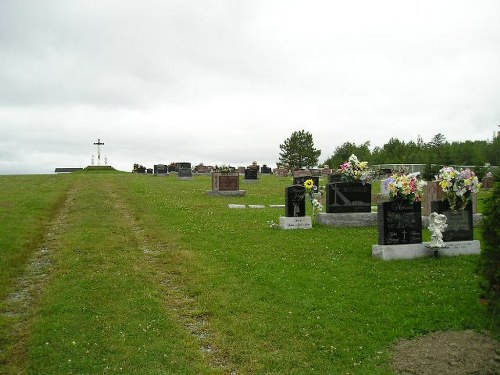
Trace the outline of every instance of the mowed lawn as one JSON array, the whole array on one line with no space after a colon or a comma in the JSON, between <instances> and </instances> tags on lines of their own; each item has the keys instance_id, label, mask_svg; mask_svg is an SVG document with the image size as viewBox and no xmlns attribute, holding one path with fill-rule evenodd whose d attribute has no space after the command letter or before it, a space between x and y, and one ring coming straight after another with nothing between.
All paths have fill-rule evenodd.
<instances>
[{"instance_id":1,"label":"mowed lawn","mask_svg":"<svg viewBox=\"0 0 500 375\"><path fill-rule=\"evenodd\" d=\"M85 172L68 175L0 176L0 374L387 374L393 374L390 364L392 346L401 338L412 338L429 332L445 330L492 329L494 323L481 304L476 256L385 262L371 258L371 248L377 241L377 228L334 228L316 225L310 230L287 231L269 228L268 221L277 221L284 208L230 209L227 204L284 204L284 191L292 179L261 175L259 183L241 183L245 197L216 197L205 194L211 188L210 176L196 176L191 180L179 180L174 176L158 177L117 172Z\"/></svg>"}]
</instances>

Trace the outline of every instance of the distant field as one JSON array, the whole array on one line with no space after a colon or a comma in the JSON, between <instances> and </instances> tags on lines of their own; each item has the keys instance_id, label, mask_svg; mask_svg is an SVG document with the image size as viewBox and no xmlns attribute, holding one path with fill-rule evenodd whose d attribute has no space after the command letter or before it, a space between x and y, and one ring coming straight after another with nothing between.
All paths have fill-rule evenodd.
<instances>
[{"instance_id":1,"label":"distant field","mask_svg":"<svg viewBox=\"0 0 500 375\"><path fill-rule=\"evenodd\" d=\"M81 172L68 175L24 176L0 176L0 374L389 374L393 374L390 365L391 349L398 339L415 337L435 330L494 329L481 303L476 270L478 256L383 262L371 258L371 246L377 242L377 228L334 228L315 225L310 231L286 231L269 228L268 221L277 221L284 208L228 209L228 204L284 204L284 190L291 179L263 175L257 184L240 183L247 192L245 197L215 197L206 195L211 186L209 176L196 176L191 180L113 172Z\"/></svg>"}]
</instances>

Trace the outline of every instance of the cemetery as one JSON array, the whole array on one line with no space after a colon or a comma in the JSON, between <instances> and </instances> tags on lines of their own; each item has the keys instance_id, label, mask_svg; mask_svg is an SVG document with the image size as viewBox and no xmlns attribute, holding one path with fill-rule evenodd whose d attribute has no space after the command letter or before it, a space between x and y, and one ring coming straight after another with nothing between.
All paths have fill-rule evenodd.
<instances>
[{"instance_id":1,"label":"cemetery","mask_svg":"<svg viewBox=\"0 0 500 375\"><path fill-rule=\"evenodd\" d=\"M40 237L34 248L22 248L32 271L24 275L25 286L11 287L13 277L25 268L16 264L14 254L4 255L0 288L5 320L0 320L0 333L7 333L0 356L0 370L21 365L15 355L26 344L16 339L23 333L11 327L27 327L26 317L35 306L42 322L30 334L30 350L37 351L50 347L50 353L44 352L44 369L65 367L67 373L77 368L100 368L99 359L107 356L105 348L114 344L121 357L113 366L125 366L130 373L141 373L139 367L166 366L178 373L260 373L263 368L280 373L324 373L333 367L340 373L393 373L390 360L396 340L414 337L414 332L473 329L480 331L495 327L480 301L481 293L476 272L478 255L482 245L482 215L490 190L479 190L463 203L450 196L447 184L420 181L415 175L389 175L389 179L347 180L315 170L262 172L262 168L224 168L208 173L193 173L193 166L179 163L174 170L161 163L149 168L136 164L133 173L114 172L93 175L92 171L48 176L0 176L4 188L0 193L0 202L11 218L0 231L14 233L11 241L21 243ZM39 223L23 213L21 202L29 198L38 203L31 210L41 209ZM407 183L413 187L409 195L399 188ZM124 316L123 323L111 324L119 314ZM363 162L352 160L352 173ZM269 347L278 348L271 357L267 355ZM104 297L106 306L93 304ZM284 347L296 347L293 355ZM164 316L165 305L173 312ZM248 360L249 356L257 358L258 364ZM461 208L452 210L449 201ZM7 247L20 248L13 242Z\"/></svg>"}]
</instances>

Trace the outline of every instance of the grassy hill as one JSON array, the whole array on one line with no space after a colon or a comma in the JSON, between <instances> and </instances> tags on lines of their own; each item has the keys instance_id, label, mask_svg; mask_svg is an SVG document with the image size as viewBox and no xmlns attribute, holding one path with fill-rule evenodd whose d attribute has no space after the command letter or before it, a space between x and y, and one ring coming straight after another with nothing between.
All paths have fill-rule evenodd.
<instances>
[{"instance_id":1,"label":"grassy hill","mask_svg":"<svg viewBox=\"0 0 500 375\"><path fill-rule=\"evenodd\" d=\"M385 262L371 258L371 246L377 242L377 228L336 228L317 226L307 231L286 231L269 228L268 221L277 221L284 208L228 209L228 204L282 204L289 179L263 175L257 184L240 184L248 193L243 197L216 197L205 194L211 185L209 176L196 176L191 180L178 180L175 176L158 177L109 171L105 172L82 172L69 175L0 176L0 374L393 374L390 365L391 349L398 339L415 337L432 331L494 328L478 298L477 256Z\"/></svg>"}]
</instances>

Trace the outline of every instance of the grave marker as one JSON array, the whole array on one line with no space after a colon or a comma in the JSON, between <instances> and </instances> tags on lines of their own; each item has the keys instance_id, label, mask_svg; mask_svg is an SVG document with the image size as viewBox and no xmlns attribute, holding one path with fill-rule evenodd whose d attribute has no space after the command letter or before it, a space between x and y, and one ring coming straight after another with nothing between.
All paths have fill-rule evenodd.
<instances>
[{"instance_id":1,"label":"grave marker","mask_svg":"<svg viewBox=\"0 0 500 375\"><path fill-rule=\"evenodd\" d=\"M421 206L421 202L416 202L412 204L404 204L394 201L378 203L377 222L378 220L378 245L385 245L414 244L422 243L422 229Z\"/></svg>"},{"instance_id":2,"label":"grave marker","mask_svg":"<svg viewBox=\"0 0 500 375\"><path fill-rule=\"evenodd\" d=\"M473 223L472 202L469 202L463 210L454 211L450 209L448 201L433 201L431 206L433 212L446 215L447 221L447 227L443 232L443 242L462 241L469 241L473 240Z\"/></svg>"},{"instance_id":3,"label":"grave marker","mask_svg":"<svg viewBox=\"0 0 500 375\"><path fill-rule=\"evenodd\" d=\"M285 188L285 209L287 217L304 217L306 213L305 200L305 194L306 190L303 185L295 185Z\"/></svg>"},{"instance_id":4,"label":"grave marker","mask_svg":"<svg viewBox=\"0 0 500 375\"><path fill-rule=\"evenodd\" d=\"M332 213L364 212L371 212L371 184L338 182L334 183L328 183L326 191L326 213Z\"/></svg>"}]
</instances>

